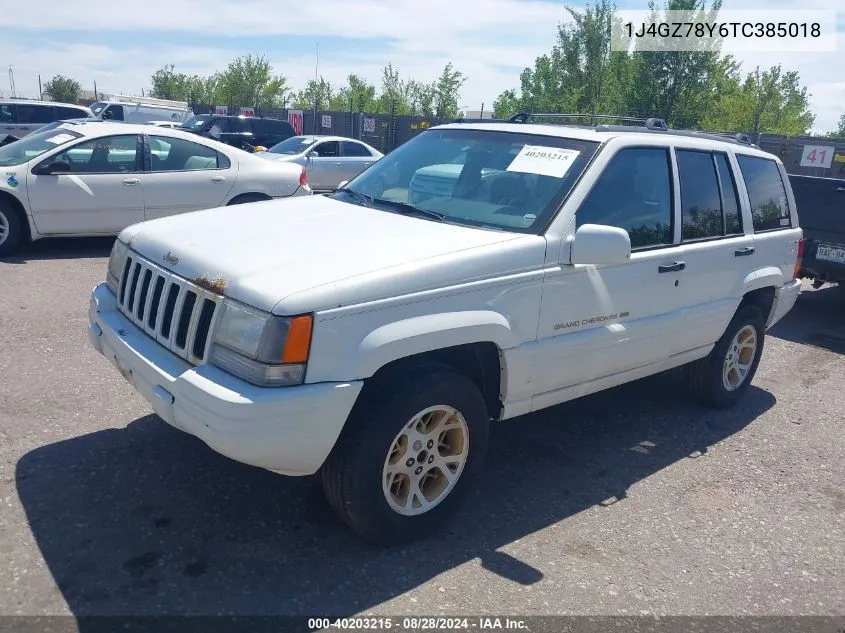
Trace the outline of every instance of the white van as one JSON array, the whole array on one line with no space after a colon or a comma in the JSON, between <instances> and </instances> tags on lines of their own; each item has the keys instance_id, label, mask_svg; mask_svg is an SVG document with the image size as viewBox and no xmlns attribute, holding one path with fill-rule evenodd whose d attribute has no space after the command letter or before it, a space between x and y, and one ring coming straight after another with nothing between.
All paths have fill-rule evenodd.
<instances>
[{"instance_id":1,"label":"white van","mask_svg":"<svg viewBox=\"0 0 845 633\"><path fill-rule=\"evenodd\" d=\"M160 99L137 97L127 97L126 100L119 98L96 102L90 107L96 117L100 119L142 124L154 121L171 121L179 124L194 114L187 103Z\"/></svg>"},{"instance_id":2,"label":"white van","mask_svg":"<svg viewBox=\"0 0 845 633\"><path fill-rule=\"evenodd\" d=\"M37 130L47 124L67 119L87 118L93 116L92 111L87 107L78 105L45 101L17 99L0 100L0 136L10 135L21 138Z\"/></svg>"}]
</instances>

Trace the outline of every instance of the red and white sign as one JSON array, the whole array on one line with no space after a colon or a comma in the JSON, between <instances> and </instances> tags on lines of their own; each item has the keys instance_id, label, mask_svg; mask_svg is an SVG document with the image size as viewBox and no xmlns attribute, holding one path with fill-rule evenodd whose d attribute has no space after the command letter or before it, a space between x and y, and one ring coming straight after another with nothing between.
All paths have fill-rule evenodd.
<instances>
[{"instance_id":1,"label":"red and white sign","mask_svg":"<svg viewBox=\"0 0 845 633\"><path fill-rule=\"evenodd\" d=\"M371 133L375 131L375 118L369 117L365 117L363 124L363 131L366 132L371 132Z\"/></svg>"},{"instance_id":2,"label":"red and white sign","mask_svg":"<svg viewBox=\"0 0 845 633\"><path fill-rule=\"evenodd\" d=\"M255 112L254 108L250 107L241 107L240 110L240 115L242 116L249 117L253 117L255 116Z\"/></svg>"},{"instance_id":3,"label":"red and white sign","mask_svg":"<svg viewBox=\"0 0 845 633\"><path fill-rule=\"evenodd\" d=\"M325 128L331 128L332 126L332 120L331 115L322 115L322 127Z\"/></svg>"},{"instance_id":4,"label":"red and white sign","mask_svg":"<svg viewBox=\"0 0 845 633\"><path fill-rule=\"evenodd\" d=\"M836 147L826 146L804 145L800 165L802 167L815 167L828 169L831 165Z\"/></svg>"},{"instance_id":5,"label":"red and white sign","mask_svg":"<svg viewBox=\"0 0 845 633\"><path fill-rule=\"evenodd\" d=\"M214 113L217 115L228 115L228 106L224 105L217 105L216 104Z\"/></svg>"},{"instance_id":6,"label":"red and white sign","mask_svg":"<svg viewBox=\"0 0 845 633\"><path fill-rule=\"evenodd\" d=\"M288 121L292 126L294 130L296 135L303 135L303 110L290 110L288 113Z\"/></svg>"}]
</instances>

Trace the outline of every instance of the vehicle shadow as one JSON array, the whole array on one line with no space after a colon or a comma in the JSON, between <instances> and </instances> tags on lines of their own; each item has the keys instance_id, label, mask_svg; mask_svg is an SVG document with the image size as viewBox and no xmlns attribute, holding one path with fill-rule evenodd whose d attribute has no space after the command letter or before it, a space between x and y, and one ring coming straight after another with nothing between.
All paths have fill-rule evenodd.
<instances>
[{"instance_id":1,"label":"vehicle shadow","mask_svg":"<svg viewBox=\"0 0 845 633\"><path fill-rule=\"evenodd\" d=\"M793 309L768 332L772 336L793 342L814 346L845 355L845 323L842 316L845 311L845 289L832 285L828 285L816 290L803 290Z\"/></svg>"},{"instance_id":2,"label":"vehicle shadow","mask_svg":"<svg viewBox=\"0 0 845 633\"><path fill-rule=\"evenodd\" d=\"M0 263L19 264L24 264L30 261L57 259L78 259L108 257L115 240L115 236L98 236L94 237L54 238L40 240L22 245L12 254L5 256L0 256Z\"/></svg>"},{"instance_id":3,"label":"vehicle shadow","mask_svg":"<svg viewBox=\"0 0 845 633\"><path fill-rule=\"evenodd\" d=\"M741 403L729 411L704 410L692 405L679 388L677 372L669 372L495 426L483 478L449 528L411 545L380 549L362 543L335 519L323 498L318 478L286 478L224 459L192 437L171 428L152 414L134 421L125 428L105 430L35 449L20 459L16 468L17 488L33 534L60 591L75 616L188 614L207 615L350 615L373 608L477 557L486 570L526 586L538 582L544 572L496 550L613 497L624 503L627 489L637 482L740 431L776 403L773 395L753 386ZM558 532L558 546L589 554L589 543L568 542L566 532Z\"/></svg>"}]
</instances>

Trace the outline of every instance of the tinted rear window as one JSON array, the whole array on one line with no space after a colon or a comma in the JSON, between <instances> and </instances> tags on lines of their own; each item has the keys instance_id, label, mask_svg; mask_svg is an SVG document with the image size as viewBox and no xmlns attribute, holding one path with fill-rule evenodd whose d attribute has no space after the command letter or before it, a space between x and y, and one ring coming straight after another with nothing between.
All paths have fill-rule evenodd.
<instances>
[{"instance_id":1,"label":"tinted rear window","mask_svg":"<svg viewBox=\"0 0 845 633\"><path fill-rule=\"evenodd\" d=\"M785 189L777 163L773 160L757 157L737 155L739 165L750 198L754 232L791 227L790 213Z\"/></svg>"}]
</instances>

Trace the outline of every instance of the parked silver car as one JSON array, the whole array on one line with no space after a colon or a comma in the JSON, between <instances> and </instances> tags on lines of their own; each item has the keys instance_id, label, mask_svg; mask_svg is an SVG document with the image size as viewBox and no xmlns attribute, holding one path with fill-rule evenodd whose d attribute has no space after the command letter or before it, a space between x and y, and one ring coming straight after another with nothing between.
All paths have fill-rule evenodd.
<instances>
[{"instance_id":1,"label":"parked silver car","mask_svg":"<svg viewBox=\"0 0 845 633\"><path fill-rule=\"evenodd\" d=\"M361 141L340 136L304 135L289 138L257 154L267 160L294 162L305 167L309 184L315 192L335 190L341 182L350 180L383 156L381 152Z\"/></svg>"}]
</instances>

